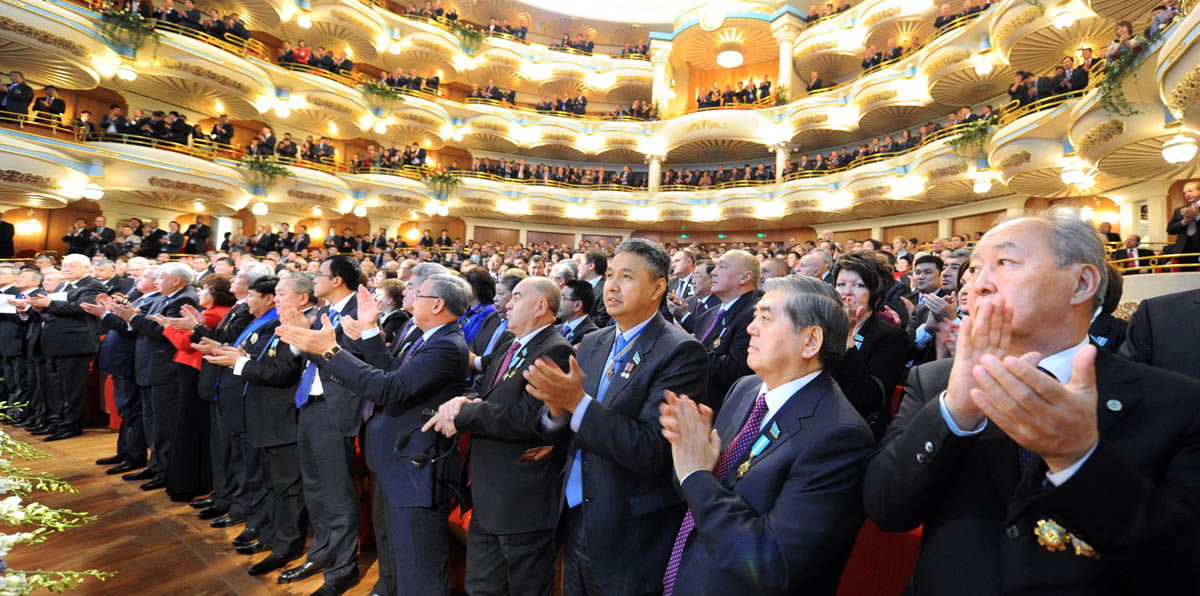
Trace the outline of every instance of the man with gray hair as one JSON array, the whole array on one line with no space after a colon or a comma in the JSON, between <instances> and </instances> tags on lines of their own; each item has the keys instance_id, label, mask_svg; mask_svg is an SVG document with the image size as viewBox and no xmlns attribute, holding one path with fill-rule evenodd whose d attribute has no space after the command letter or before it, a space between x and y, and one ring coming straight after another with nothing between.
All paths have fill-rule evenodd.
<instances>
[{"instance_id":1,"label":"man with gray hair","mask_svg":"<svg viewBox=\"0 0 1200 596\"><path fill-rule=\"evenodd\" d=\"M664 596L692 594L783 594L797 591L832 596L862 523L861 465L874 447L874 436L827 371L844 353L850 323L834 290L814 277L788 276L764 281L765 295L754 305L755 315L748 327L750 339L748 362L754 374L740 379L730 390L718 415L693 397L667 392L667 401L660 409L663 432L671 444L675 476L689 509L678 532L664 578Z\"/></svg>"},{"instance_id":2,"label":"man with gray hair","mask_svg":"<svg viewBox=\"0 0 1200 596\"><path fill-rule=\"evenodd\" d=\"M899 413L867 465L863 498L869 517L885 531L907 531L924 524L924 534L913 579L913 594L930 595L1016 593L1197 593L1196 544L1200 543L1200 469L1194 465L1200 454L1200 382L1099 352L1088 340L1088 326L1106 291L1106 255L1100 236L1074 210L1020 214L996 225L980 240L971 256L970 315L962 320L954 356L912 369Z\"/></svg>"},{"instance_id":3,"label":"man with gray hair","mask_svg":"<svg viewBox=\"0 0 1200 596\"><path fill-rule=\"evenodd\" d=\"M343 317L342 328L351 339L358 335L364 358L338 348L334 329L326 315L319 330L282 325L277 332L289 345L319 357L311 359L327 374L340 380L346 388L373 404L366 408L366 461L377 478L386 513L386 534L379 558L391 557L395 581L411 594L445 594L449 591L447 571L448 534L444 510L450 505L439 486L457 481L458 465L448 466L431 459L450 450L450 442L434 433L411 432L423 424L422 410L439 405L466 391L469 351L457 319L467 310L470 291L468 284L452 274L430 274L414 294L413 320L420 333L413 342L402 345L398 358L384 367L371 365L386 357L377 323L378 307L367 288L359 287L357 319L352 323Z\"/></svg>"},{"instance_id":4,"label":"man with gray hair","mask_svg":"<svg viewBox=\"0 0 1200 596\"><path fill-rule=\"evenodd\" d=\"M104 292L103 284L89 275L90 259L80 253L65 256L62 265L64 288L53 294L29 298L28 302L40 315L42 326L39 340L41 351L48 359L49 371L48 385L44 394L49 411L49 421L46 426L30 431L36 435L49 435L43 440L54 441L81 435L85 420L85 408L87 373L90 362L99 350L99 322L82 308L83 303L96 303L97 296Z\"/></svg>"},{"instance_id":5,"label":"man with gray hair","mask_svg":"<svg viewBox=\"0 0 1200 596\"><path fill-rule=\"evenodd\" d=\"M573 262L569 261L563 261L556 264L551 268L549 277L561 290L565 287L567 282L576 279L576 270Z\"/></svg>"}]
</instances>

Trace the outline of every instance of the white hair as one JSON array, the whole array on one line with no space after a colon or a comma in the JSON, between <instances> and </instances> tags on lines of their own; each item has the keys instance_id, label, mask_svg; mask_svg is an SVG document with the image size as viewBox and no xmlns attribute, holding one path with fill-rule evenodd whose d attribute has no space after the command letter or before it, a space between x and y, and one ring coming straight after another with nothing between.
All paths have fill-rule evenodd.
<instances>
[{"instance_id":1,"label":"white hair","mask_svg":"<svg viewBox=\"0 0 1200 596\"><path fill-rule=\"evenodd\" d=\"M168 275L178 277L186 284L191 284L195 277L193 269L179 262L171 262L160 266L160 275Z\"/></svg>"},{"instance_id":2,"label":"white hair","mask_svg":"<svg viewBox=\"0 0 1200 596\"><path fill-rule=\"evenodd\" d=\"M64 256L62 263L64 265L71 263L78 264L87 267L91 267L91 259L85 255L76 253L75 253Z\"/></svg>"}]
</instances>

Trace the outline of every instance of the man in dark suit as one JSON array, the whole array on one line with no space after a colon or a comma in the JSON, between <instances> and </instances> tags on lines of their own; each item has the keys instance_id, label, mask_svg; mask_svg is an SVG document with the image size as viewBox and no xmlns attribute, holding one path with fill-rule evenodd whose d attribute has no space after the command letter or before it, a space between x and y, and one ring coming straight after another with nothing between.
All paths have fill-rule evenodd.
<instances>
[{"instance_id":1,"label":"man in dark suit","mask_svg":"<svg viewBox=\"0 0 1200 596\"><path fill-rule=\"evenodd\" d=\"M694 293L694 285L691 279L691 275L695 268L696 259L689 249L680 249L671 257L672 269L672 277L668 286L668 291L681 299L685 299Z\"/></svg>"},{"instance_id":2,"label":"man in dark suit","mask_svg":"<svg viewBox=\"0 0 1200 596\"><path fill-rule=\"evenodd\" d=\"M722 302L697 317L693 333L707 351L709 372L707 398L694 398L718 413L725 395L736 380L753 373L747 364L747 352L750 340L747 328L755 313L756 291L760 275L759 263L753 255L741 250L729 250L718 260L711 274L712 293Z\"/></svg>"},{"instance_id":3,"label":"man in dark suit","mask_svg":"<svg viewBox=\"0 0 1200 596\"><path fill-rule=\"evenodd\" d=\"M132 277L116 276L115 262L105 259L95 262L92 266L92 275L95 279L103 284L104 289L104 293L108 295L119 294L127 295L134 290L135 281Z\"/></svg>"},{"instance_id":4,"label":"man in dark suit","mask_svg":"<svg viewBox=\"0 0 1200 596\"><path fill-rule=\"evenodd\" d=\"M603 251L596 250L589 250L585 255L584 261L579 272L579 278L591 284L593 288L594 303L589 315L593 323L599 328L607 327L611 322L611 318L608 314L605 302L605 275L608 263L608 258Z\"/></svg>"},{"instance_id":5,"label":"man in dark suit","mask_svg":"<svg viewBox=\"0 0 1200 596\"><path fill-rule=\"evenodd\" d=\"M27 398L22 393L26 323L19 315L15 306L11 304L11 300L22 295L22 290L18 287L19 268L13 264L4 263L0 265L0 372L5 380L0 390L0 398L10 404L26 402ZM14 409L8 413L19 415Z\"/></svg>"},{"instance_id":6,"label":"man in dark suit","mask_svg":"<svg viewBox=\"0 0 1200 596\"><path fill-rule=\"evenodd\" d=\"M1200 379L1200 353L1194 347L1195 339L1200 331L1200 290L1187 290L1147 299L1141 302L1130 319L1126 339L1120 350L1121 356L1131 360Z\"/></svg>"},{"instance_id":7,"label":"man in dark suit","mask_svg":"<svg viewBox=\"0 0 1200 596\"><path fill-rule=\"evenodd\" d=\"M279 323L276 307L289 307L301 312L314 309L311 302L312 278L309 274L298 274L281 280L271 276L259 278L249 289L245 303L256 319L240 333L231 346L218 348L205 360L223 366L242 381L245 395L247 447L257 451L266 495L261 506L269 511L267 525L257 531L257 541L238 547L238 553L249 554L269 549L272 553L248 569L250 575L261 575L279 569L302 555L307 528L301 491L301 477L297 438L297 419L294 397L304 363L274 332Z\"/></svg>"},{"instance_id":8,"label":"man in dark suit","mask_svg":"<svg viewBox=\"0 0 1200 596\"><path fill-rule=\"evenodd\" d=\"M73 226L61 240L66 244L66 254L86 254L91 246L90 231L86 226L86 219L81 217L76 217Z\"/></svg>"},{"instance_id":9,"label":"man in dark suit","mask_svg":"<svg viewBox=\"0 0 1200 596\"><path fill-rule=\"evenodd\" d=\"M105 254L105 249L115 241L115 230L111 229L106 226L106 218L103 216L96 216L94 220L94 227L88 230L90 245L87 249L84 254L90 257L99 254Z\"/></svg>"},{"instance_id":10,"label":"man in dark suit","mask_svg":"<svg viewBox=\"0 0 1200 596\"><path fill-rule=\"evenodd\" d=\"M874 447L874 436L825 370L834 364L844 349L849 326L841 301L829 286L812 277L769 278L751 326L750 364L756 374L742 378L731 389L719 415L686 396L669 395L660 421L672 445L675 476L690 509L676 538L664 580L664 596L691 594L836 594L840 575L862 525L861 465Z\"/></svg>"},{"instance_id":11,"label":"man in dark suit","mask_svg":"<svg viewBox=\"0 0 1200 596\"><path fill-rule=\"evenodd\" d=\"M1106 288L1105 251L1093 227L1066 209L1022 216L995 226L980 240L972 255L971 314L960 326L955 356L912 369L898 415L868 463L864 483L864 504L871 519L885 531L907 531L923 525L923 536L911 587L915 595L1030 593L1085 595L1173 592L1195 593L1200 473L1192 464L1200 454L1200 382L1111 356L1088 343L1087 328Z\"/></svg>"},{"instance_id":12,"label":"man in dark suit","mask_svg":"<svg viewBox=\"0 0 1200 596\"><path fill-rule=\"evenodd\" d=\"M234 135L234 127L228 120L228 115L222 114L219 118L218 122L214 123L210 132L210 138L216 143L224 145L229 145Z\"/></svg>"},{"instance_id":13,"label":"man in dark suit","mask_svg":"<svg viewBox=\"0 0 1200 596\"><path fill-rule=\"evenodd\" d=\"M1167 228L1167 234L1176 236L1175 242L1170 253L1175 254L1191 254L1200 252L1200 181L1188 181L1183 188L1184 205L1175 209ZM1200 262L1200 257L1191 256L1189 257L1175 257L1176 262L1183 264L1195 263ZM1188 270L1197 270L1193 268Z\"/></svg>"},{"instance_id":14,"label":"man in dark suit","mask_svg":"<svg viewBox=\"0 0 1200 596\"><path fill-rule=\"evenodd\" d=\"M559 288L546 278L529 278L518 284L507 307L511 329L516 336L503 359L494 360L482 373L476 386L478 399L459 396L439 406L438 415L425 424L423 430L434 428L450 438L459 432L471 433L467 473L470 478L472 517L467 539L466 592L476 594L549 594L554 574L555 549L554 534L562 503L562 484L559 477L566 459L565 436L552 440L539 432L540 402L528 393L523 373L533 363L546 357L562 370L568 370L572 349L554 327ZM591 286L575 279L588 290Z\"/></svg>"},{"instance_id":15,"label":"man in dark suit","mask_svg":"<svg viewBox=\"0 0 1200 596\"><path fill-rule=\"evenodd\" d=\"M362 322L347 317L342 324L348 336L361 334L362 360L338 346L332 324L326 315L319 330L286 325L278 331L283 339L307 352L320 363L321 373L367 399L362 413L367 422L367 464L378 477L387 508L386 543L379 556L392 556L397 584L408 594L449 595L447 568L448 530L445 522L450 502L443 486L456 480L458 465L441 464L452 445L435 433L418 432L425 421L422 412L449 400L465 391L469 352L457 319L467 310L470 289L464 281L442 273L427 278L417 290L413 319L417 328L414 341L404 341L398 362L392 360L375 323L378 309L365 287L358 293Z\"/></svg>"},{"instance_id":16,"label":"man in dark suit","mask_svg":"<svg viewBox=\"0 0 1200 596\"><path fill-rule=\"evenodd\" d=\"M258 238L252 250L256 257L264 257L269 252L276 249L275 248L278 243L278 236L272 232L268 228L264 227L262 231L258 234Z\"/></svg>"},{"instance_id":17,"label":"man in dark suit","mask_svg":"<svg viewBox=\"0 0 1200 596\"><path fill-rule=\"evenodd\" d=\"M130 303L111 303L110 310L124 321L138 334L135 350L135 379L142 391L143 421L151 452L151 463L143 472L154 474L140 488L147 491L165 487L175 428L178 423L179 395L176 368L184 365L174 362L176 348L163 333L163 327L151 317L158 316L178 318L185 306L195 307L198 303L197 291L190 285L194 278L194 272L184 264L177 262L159 266L156 282L161 297L145 315Z\"/></svg>"},{"instance_id":18,"label":"man in dark suit","mask_svg":"<svg viewBox=\"0 0 1200 596\"><path fill-rule=\"evenodd\" d=\"M0 111L6 112L23 119L28 114L30 104L34 98L33 89L25 82L22 72L14 70L10 72L10 83L5 86L5 93L0 96Z\"/></svg>"},{"instance_id":19,"label":"man in dark suit","mask_svg":"<svg viewBox=\"0 0 1200 596\"><path fill-rule=\"evenodd\" d=\"M1061 64L1063 69L1063 73L1055 77L1052 83L1054 90L1059 93L1068 93L1081 90L1087 87L1088 83L1088 72L1082 68L1075 68L1073 57L1067 56L1062 59Z\"/></svg>"},{"instance_id":20,"label":"man in dark suit","mask_svg":"<svg viewBox=\"0 0 1200 596\"><path fill-rule=\"evenodd\" d=\"M197 215L194 224L189 226L185 233L187 239L184 252L191 254L202 254L206 253L208 246L208 241L211 230L209 226L204 223L204 216Z\"/></svg>"},{"instance_id":21,"label":"man in dark suit","mask_svg":"<svg viewBox=\"0 0 1200 596\"><path fill-rule=\"evenodd\" d=\"M1155 256L1154 250L1140 248L1140 237L1136 234L1131 234L1124 239L1125 248L1114 251L1111 256L1111 260L1116 261L1127 261L1119 264L1122 269L1130 269L1152 265L1153 261L1145 260ZM1124 271L1122 275L1131 275L1145 273L1147 270L1135 270Z\"/></svg>"},{"instance_id":22,"label":"man in dark suit","mask_svg":"<svg viewBox=\"0 0 1200 596\"><path fill-rule=\"evenodd\" d=\"M99 322L79 305L85 302L95 304L97 295L103 293L103 285L89 275L89 259L82 255L66 255L61 268L66 288L57 293L28 299L29 304L40 313L44 324L40 338L41 351L49 360L50 371L49 386L45 394L51 417L58 419L51 432L44 440L53 441L80 436L85 422L86 381L89 364L99 349Z\"/></svg>"},{"instance_id":23,"label":"man in dark suit","mask_svg":"<svg viewBox=\"0 0 1200 596\"><path fill-rule=\"evenodd\" d=\"M20 270L10 265L0 266L0 275L6 272L12 276L3 290L6 299L13 308L13 312L0 314L0 355L4 361L3 371L5 382L9 387L9 403L28 403L22 411L12 413L15 426L25 426L25 422L33 420L39 399L38 382L40 362L31 356L32 348L28 339L31 327L35 322L35 317L30 315L32 311L27 299L39 291L43 276L39 271L28 269Z\"/></svg>"},{"instance_id":24,"label":"man in dark suit","mask_svg":"<svg viewBox=\"0 0 1200 596\"><path fill-rule=\"evenodd\" d=\"M883 60L883 54L877 50L876 46L870 46L867 50L861 63L861 68L865 70L881 64Z\"/></svg>"},{"instance_id":25,"label":"man in dark suit","mask_svg":"<svg viewBox=\"0 0 1200 596\"><path fill-rule=\"evenodd\" d=\"M702 346L681 330L667 323L657 312L666 290L669 257L661 245L635 237L620 244L608 268L605 295L615 325L587 335L579 346L579 362L572 358L569 374L543 358L524 373L532 395L546 404L542 411L543 431L571 436L564 476L565 514L560 523L564 542L563 595L602 594L650 594L660 589L665 565L684 510L670 473L669 445L662 435L657 413L666 389L702 399L707 383L707 362ZM613 548L613 544L636 544L639 548Z\"/></svg>"},{"instance_id":26,"label":"man in dark suit","mask_svg":"<svg viewBox=\"0 0 1200 596\"><path fill-rule=\"evenodd\" d=\"M813 71L810 76L810 80L807 84L807 89L810 93L818 91L822 89L826 86L823 80L819 76L819 72Z\"/></svg>"},{"instance_id":27,"label":"man in dark suit","mask_svg":"<svg viewBox=\"0 0 1200 596\"><path fill-rule=\"evenodd\" d=\"M39 115L57 124L62 124L62 116L65 112L66 107L63 99L57 96L57 88L51 85L48 85L44 88L45 96L37 99L35 102L34 109Z\"/></svg>"},{"instance_id":28,"label":"man in dark suit","mask_svg":"<svg viewBox=\"0 0 1200 596\"><path fill-rule=\"evenodd\" d=\"M559 333L573 346L578 345L585 335L598 329L588 315L594 304L595 299L591 284L581 280L571 280L566 282L562 292L558 315L562 323L559 327Z\"/></svg>"},{"instance_id":29,"label":"man in dark suit","mask_svg":"<svg viewBox=\"0 0 1200 596\"><path fill-rule=\"evenodd\" d=\"M307 250L310 242L310 239L306 225L299 225L293 238L291 247L294 253L299 254Z\"/></svg>"},{"instance_id":30,"label":"man in dark suit","mask_svg":"<svg viewBox=\"0 0 1200 596\"><path fill-rule=\"evenodd\" d=\"M508 329L508 322L506 318L506 304L511 299L513 289L524 277L511 274L502 275L496 285L496 294L493 304L496 310L485 319L475 337L470 344L471 353L478 359L488 358L498 350L502 353L513 338L513 334ZM472 369L479 373L484 367L481 360L477 363L473 362Z\"/></svg>"},{"instance_id":31,"label":"man in dark suit","mask_svg":"<svg viewBox=\"0 0 1200 596\"><path fill-rule=\"evenodd\" d=\"M359 530L359 512L358 495L353 476L356 449L355 440L363 421L363 398L323 367L317 368L318 356L309 360L295 395L295 403L299 411L298 435L304 499L313 525L313 537L304 563L281 573L279 583L298 581L323 571L325 582L316 594L327 596L342 594L358 582L357 549ZM356 292L360 283L361 273L354 261L346 256L336 255L321 261L315 283L315 294L329 304L318 313L332 321L339 347L354 354L362 353L358 343L346 335L340 325L341 317L357 317ZM282 314L281 329L289 325L304 325L304 320L290 320ZM299 350L294 341L284 337L294 351ZM322 325L318 316L313 328L320 329Z\"/></svg>"},{"instance_id":32,"label":"man in dark suit","mask_svg":"<svg viewBox=\"0 0 1200 596\"><path fill-rule=\"evenodd\" d=\"M14 244L15 229L14 225L10 222L3 220L3 214L0 212L0 259L11 258L15 255Z\"/></svg>"}]
</instances>

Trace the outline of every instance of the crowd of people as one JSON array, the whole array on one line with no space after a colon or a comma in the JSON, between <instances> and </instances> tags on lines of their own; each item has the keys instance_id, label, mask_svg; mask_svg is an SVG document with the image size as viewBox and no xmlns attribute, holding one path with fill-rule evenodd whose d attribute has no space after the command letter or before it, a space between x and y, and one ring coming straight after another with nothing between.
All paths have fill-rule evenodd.
<instances>
[{"instance_id":1,"label":"crowd of people","mask_svg":"<svg viewBox=\"0 0 1200 596\"><path fill-rule=\"evenodd\" d=\"M369 146L366 153L356 153L348 165L352 173L357 173L379 169L401 169L405 167L422 167L426 165L427 159L427 151L416 142L399 147L393 142L385 150L373 144Z\"/></svg>"},{"instance_id":2,"label":"crowd of people","mask_svg":"<svg viewBox=\"0 0 1200 596\"><path fill-rule=\"evenodd\" d=\"M451 5L447 8L442 7L441 0L433 0L433 2L426 0L423 6L419 8L413 3L409 3L408 7L403 7L403 15L417 16L454 23L458 21L459 15L455 6Z\"/></svg>"},{"instance_id":3,"label":"crowd of people","mask_svg":"<svg viewBox=\"0 0 1200 596\"><path fill-rule=\"evenodd\" d=\"M355 65L344 50L339 51L335 57L333 51L324 47L319 47L314 50L308 47L307 42L303 39L297 41L295 49L289 41L283 41L277 56L277 63L281 65L292 64L300 64L323 70L331 74L350 76Z\"/></svg>"},{"instance_id":4,"label":"crowd of people","mask_svg":"<svg viewBox=\"0 0 1200 596\"><path fill-rule=\"evenodd\" d=\"M827 2L824 7L819 9L819 3L811 4L808 12L804 18L805 22L809 24L815 23L821 20L826 19L845 11L852 7L848 0L836 0L833 2Z\"/></svg>"},{"instance_id":5,"label":"crowd of people","mask_svg":"<svg viewBox=\"0 0 1200 596\"><path fill-rule=\"evenodd\" d=\"M474 158L468 171L496 176L507 179L516 180L549 182L580 186L611 185L635 188L645 188L647 184L646 172L635 172L628 166L624 166L619 169L608 170L603 166L593 167L535 164L526 163L524 159L511 160L497 159ZM456 162L450 166L453 171L458 169Z\"/></svg>"},{"instance_id":6,"label":"crowd of people","mask_svg":"<svg viewBox=\"0 0 1200 596\"><path fill-rule=\"evenodd\" d=\"M216 528L243 527L230 548L249 556L248 572L288 583L323 574L318 596L342 595L359 581L360 490L354 445L365 452L380 576L371 593L450 594L450 526L467 517L463 587L468 594L550 592L559 550L563 594L833 593L866 518L888 533L924 529L911 586L915 594L954 594L989 581L1070 592L1196 591L1200 479L1190 465L1200 444L1200 365L1187 347L1195 341L1194 290L1145 301L1129 323L1111 316L1121 298L1122 275L1106 261L1105 235L1068 209L1010 215L971 238L835 241L831 231L805 242L681 246L634 238L618 243L501 245L426 235L410 249L383 229L348 254L304 244L283 226L213 250L202 235L189 255L171 263L103 254L103 221L59 263L46 254L27 264L0 264L0 331L7 403L27 403L16 424L56 442L83 432L88 365L111 377L121 425L113 454L97 461L107 472L191 505ZM1200 203L1200 183L1193 183L1172 225L1187 248ZM986 554L1000 540L1009 556Z\"/></svg>"},{"instance_id":7,"label":"crowd of people","mask_svg":"<svg viewBox=\"0 0 1200 596\"><path fill-rule=\"evenodd\" d=\"M696 104L699 109L728 108L736 108L740 106L753 105L771 98L771 88L772 84L769 76L763 75L762 79L757 85L752 77L747 81L738 81L735 85L731 83L722 91L717 83L713 83L712 89L705 93L697 93Z\"/></svg>"},{"instance_id":8,"label":"crowd of people","mask_svg":"<svg viewBox=\"0 0 1200 596\"><path fill-rule=\"evenodd\" d=\"M435 71L430 73L425 77L421 77L415 69L411 69L407 75L399 68L395 72L382 78L381 82L391 88L422 92L438 95L440 87L440 77Z\"/></svg>"}]
</instances>

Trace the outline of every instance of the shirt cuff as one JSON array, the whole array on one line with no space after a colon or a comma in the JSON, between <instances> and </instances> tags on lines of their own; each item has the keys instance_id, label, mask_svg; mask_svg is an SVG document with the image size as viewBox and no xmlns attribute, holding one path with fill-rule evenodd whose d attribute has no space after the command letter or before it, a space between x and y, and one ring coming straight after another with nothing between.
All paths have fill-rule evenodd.
<instances>
[{"instance_id":1,"label":"shirt cuff","mask_svg":"<svg viewBox=\"0 0 1200 596\"><path fill-rule=\"evenodd\" d=\"M300 356L302 352L299 348L293 345L289 345L289 348L293 356Z\"/></svg>"},{"instance_id":2,"label":"shirt cuff","mask_svg":"<svg viewBox=\"0 0 1200 596\"><path fill-rule=\"evenodd\" d=\"M1071 466L1058 472L1053 473L1046 471L1046 479L1055 486L1060 486L1066 482L1076 473L1095 451L1098 445L1098 440L1087 452L1086 454Z\"/></svg>"},{"instance_id":3,"label":"shirt cuff","mask_svg":"<svg viewBox=\"0 0 1200 596\"><path fill-rule=\"evenodd\" d=\"M585 394L580 401L570 418L570 426L573 432L578 432L581 425L582 419L588 407L593 400L591 396Z\"/></svg>"},{"instance_id":4,"label":"shirt cuff","mask_svg":"<svg viewBox=\"0 0 1200 596\"><path fill-rule=\"evenodd\" d=\"M680 323L684 322L691 314L690 312L685 312L684 316L678 320Z\"/></svg>"},{"instance_id":5,"label":"shirt cuff","mask_svg":"<svg viewBox=\"0 0 1200 596\"><path fill-rule=\"evenodd\" d=\"M473 364L474 370L478 372L482 372L482 357L477 355L474 359Z\"/></svg>"},{"instance_id":6,"label":"shirt cuff","mask_svg":"<svg viewBox=\"0 0 1200 596\"><path fill-rule=\"evenodd\" d=\"M242 371L246 363L250 361L250 358L246 356L243 356L238 359L233 368L233 374L236 376L241 376Z\"/></svg>"},{"instance_id":7,"label":"shirt cuff","mask_svg":"<svg viewBox=\"0 0 1200 596\"><path fill-rule=\"evenodd\" d=\"M939 408L943 419L952 433L960 437L974 436L980 433L986 428L987 422L986 417L976 428L969 430L961 430L954 421L947 408L945 403L946 391L942 391L938 398Z\"/></svg>"},{"instance_id":8,"label":"shirt cuff","mask_svg":"<svg viewBox=\"0 0 1200 596\"><path fill-rule=\"evenodd\" d=\"M925 324L921 324L917 329L914 339L914 343L918 347L924 347L933 337L927 332Z\"/></svg>"},{"instance_id":9,"label":"shirt cuff","mask_svg":"<svg viewBox=\"0 0 1200 596\"><path fill-rule=\"evenodd\" d=\"M382 332L378 326L374 327L368 328L363 330L360 337L360 341L367 340L376 336Z\"/></svg>"},{"instance_id":10,"label":"shirt cuff","mask_svg":"<svg viewBox=\"0 0 1200 596\"><path fill-rule=\"evenodd\" d=\"M680 486L682 486L686 480L696 473L701 472L708 471L701 469L697 469L690 472L683 477L680 481Z\"/></svg>"}]
</instances>

